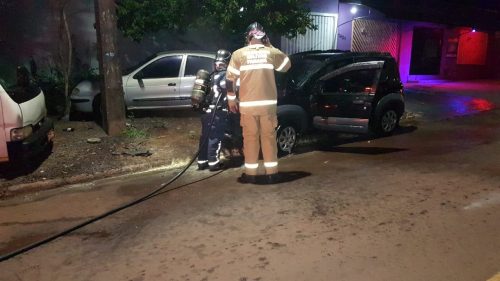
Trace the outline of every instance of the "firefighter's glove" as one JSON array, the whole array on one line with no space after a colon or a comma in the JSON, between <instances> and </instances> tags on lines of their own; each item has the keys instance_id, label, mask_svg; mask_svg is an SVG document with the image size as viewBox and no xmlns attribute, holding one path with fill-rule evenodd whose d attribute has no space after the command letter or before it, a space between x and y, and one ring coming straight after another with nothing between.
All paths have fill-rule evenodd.
<instances>
[{"instance_id":1,"label":"firefighter's glove","mask_svg":"<svg viewBox=\"0 0 500 281\"><path fill-rule=\"evenodd\" d=\"M228 101L228 104L230 112L235 113L237 113L239 110L238 105L236 101L237 100L232 100Z\"/></svg>"}]
</instances>

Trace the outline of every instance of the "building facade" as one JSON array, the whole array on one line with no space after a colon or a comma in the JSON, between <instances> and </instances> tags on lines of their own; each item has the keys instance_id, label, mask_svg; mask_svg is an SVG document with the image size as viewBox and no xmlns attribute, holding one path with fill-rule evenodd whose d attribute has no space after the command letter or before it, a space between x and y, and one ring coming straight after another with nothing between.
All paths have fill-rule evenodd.
<instances>
[{"instance_id":1,"label":"building facade","mask_svg":"<svg viewBox=\"0 0 500 281\"><path fill-rule=\"evenodd\" d=\"M477 29L473 26L469 26L392 18L372 7L358 3L348 3L336 1L318 1L311 1L312 16L318 29L309 31L304 35L293 39L281 38L281 48L290 54L302 51L335 49L353 51L375 51L388 52L398 61L402 82L412 82L447 79L454 80L500 78L500 31L494 31L495 27L486 29Z\"/></svg>"}]
</instances>

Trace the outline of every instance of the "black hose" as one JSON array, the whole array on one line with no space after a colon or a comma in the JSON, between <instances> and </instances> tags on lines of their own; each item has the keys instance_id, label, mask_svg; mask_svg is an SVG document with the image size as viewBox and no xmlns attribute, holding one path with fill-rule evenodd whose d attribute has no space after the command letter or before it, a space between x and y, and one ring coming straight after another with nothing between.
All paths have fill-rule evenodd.
<instances>
[{"instance_id":1,"label":"black hose","mask_svg":"<svg viewBox=\"0 0 500 281\"><path fill-rule=\"evenodd\" d=\"M0 262L2 262L24 253L38 247L48 243L58 238L68 234L83 227L100 220L108 216L152 198L153 197L166 187L170 185L186 172L187 170L197 158L200 152L199 148L198 150L186 166L180 172L167 182L162 184L159 188L140 198L116 208L76 225L63 231L53 235L47 238L31 244L22 248L9 253L5 255L0 256ZM209 125L211 129L211 127L213 122L215 118L217 107L222 95L219 95L214 108ZM206 145L208 140L209 134L203 139L202 146ZM167 192L177 189L178 188L174 188L166 191ZM183 186L188 186L188 184Z\"/></svg>"}]
</instances>

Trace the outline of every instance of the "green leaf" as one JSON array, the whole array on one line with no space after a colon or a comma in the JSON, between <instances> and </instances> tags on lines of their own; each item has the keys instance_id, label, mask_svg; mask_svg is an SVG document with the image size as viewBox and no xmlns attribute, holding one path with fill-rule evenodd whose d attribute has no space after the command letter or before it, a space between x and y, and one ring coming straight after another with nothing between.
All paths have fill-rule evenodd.
<instances>
[{"instance_id":1,"label":"green leaf","mask_svg":"<svg viewBox=\"0 0 500 281\"><path fill-rule=\"evenodd\" d=\"M129 37L136 41L140 41L147 35L163 30L177 32L181 32L191 28L215 29L232 38L236 38L242 35L249 24L256 21L262 24L268 33L275 35L282 35L291 38L304 33L309 29L318 29L313 23L307 4L310 0L196 0L120 0L117 8L118 20L118 26L125 36Z\"/></svg>"}]
</instances>

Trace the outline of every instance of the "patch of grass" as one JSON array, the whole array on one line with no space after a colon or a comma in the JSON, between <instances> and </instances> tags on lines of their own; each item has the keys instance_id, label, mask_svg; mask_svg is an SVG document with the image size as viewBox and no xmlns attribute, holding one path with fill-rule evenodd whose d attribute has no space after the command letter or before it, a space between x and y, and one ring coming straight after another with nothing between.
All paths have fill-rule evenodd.
<instances>
[{"instance_id":1,"label":"patch of grass","mask_svg":"<svg viewBox=\"0 0 500 281\"><path fill-rule=\"evenodd\" d=\"M128 127L128 128L124 130L123 135L128 138L145 138L149 136L148 132L144 130L138 129L134 127Z\"/></svg>"}]
</instances>

